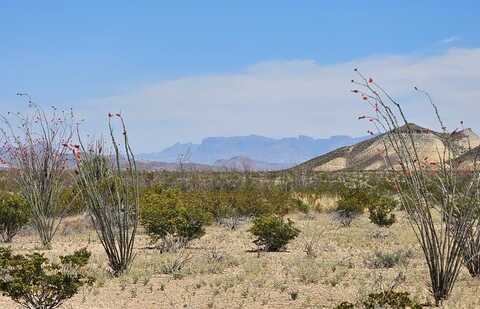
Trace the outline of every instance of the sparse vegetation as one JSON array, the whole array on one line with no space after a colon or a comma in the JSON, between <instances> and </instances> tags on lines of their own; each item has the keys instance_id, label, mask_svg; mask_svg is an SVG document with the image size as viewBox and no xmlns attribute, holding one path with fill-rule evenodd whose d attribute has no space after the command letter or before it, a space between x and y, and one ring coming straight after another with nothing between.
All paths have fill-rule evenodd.
<instances>
[{"instance_id":1,"label":"sparse vegetation","mask_svg":"<svg viewBox=\"0 0 480 309\"><path fill-rule=\"evenodd\" d=\"M15 140L9 145L18 144L5 153L12 155L22 146L27 148L15 162L19 168L6 176L21 179L15 187L0 176L0 187L5 193L0 196L0 234L4 241L10 241L30 219L41 239L42 247L30 240L31 229L24 229L10 248L0 248L0 289L7 298L0 298L0 306L16 302L26 308L58 308L70 298L74 308L104 308L140 306L168 307L205 306L212 308L235 302L241 307L330 307L337 303L337 308L421 308L416 300L433 298L435 304L455 307L460 303L450 297L464 266L472 276L479 276L479 247L478 172L459 173L452 153L457 150L449 132L439 133L439 138L455 150L444 150L442 159L434 164L421 163L415 149L414 134L428 130L408 124L399 127L397 120L403 117L401 109L394 101L390 108L378 94L391 98L365 78L363 87L373 92L365 100L376 99L390 132L383 132L372 141L385 147L387 171L348 171L333 173L313 173L309 162L291 170L270 173L249 171L199 172L189 168L186 157L179 158L179 171L166 172L138 171L121 114L109 115L111 150L102 142L84 145L78 132L79 144L70 144L69 128L56 128L69 136L61 151L64 160L49 158L60 154L53 150L31 147L33 141ZM401 289L368 286L377 283L374 278L392 277L400 269L394 285ZM58 146L58 137L45 133L39 145ZM85 249L57 258L66 248L88 245L94 255ZM122 129L121 143L116 140L112 122L117 117ZM425 274L431 275L430 296L422 284ZM416 251L415 238L419 241L426 263L422 263ZM462 280L463 293L475 294L476 290ZM351 148L351 152L359 152L369 145L368 141ZM53 249L45 254L27 252L45 247ZM346 229L327 221L332 214ZM49 166L62 163L76 166L74 172L62 166ZM401 117L395 118L391 107L396 107ZM60 242L51 243L57 229ZM382 128L382 120L369 118ZM251 253L252 236L257 250ZM40 175L43 169L56 175ZM112 299L112 289L120 290ZM329 297L318 299L321 293L326 293ZM46 183L43 188L36 188L42 181ZM81 300L74 296L82 290ZM405 220L414 230L406 229ZM48 162L38 162L36 155ZM94 229L100 242L93 237ZM380 227L375 229L368 221ZM469 300L473 307L479 304ZM3 136L12 138L6 131Z\"/></svg>"}]
</instances>

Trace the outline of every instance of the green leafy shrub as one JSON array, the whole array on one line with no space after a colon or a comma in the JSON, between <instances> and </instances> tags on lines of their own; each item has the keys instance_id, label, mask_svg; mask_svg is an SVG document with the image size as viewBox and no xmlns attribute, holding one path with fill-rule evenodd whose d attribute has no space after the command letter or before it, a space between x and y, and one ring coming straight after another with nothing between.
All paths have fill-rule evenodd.
<instances>
[{"instance_id":1,"label":"green leafy shrub","mask_svg":"<svg viewBox=\"0 0 480 309\"><path fill-rule=\"evenodd\" d=\"M12 193L4 192L0 194L0 236L4 242L11 242L13 238L23 226L27 224L30 218L30 213L28 208L24 200L20 195Z\"/></svg>"},{"instance_id":2,"label":"green leafy shrub","mask_svg":"<svg viewBox=\"0 0 480 309\"><path fill-rule=\"evenodd\" d=\"M211 217L209 213L200 208L185 205L179 197L178 191L172 190L166 190L163 194L149 193L144 197L141 209L141 222L153 242L169 238L169 239L182 244L185 244L194 239L199 238L205 234L205 225L211 222Z\"/></svg>"},{"instance_id":3,"label":"green leafy shrub","mask_svg":"<svg viewBox=\"0 0 480 309\"><path fill-rule=\"evenodd\" d=\"M422 305L419 304L410 298L410 294L407 292L396 292L391 290L375 293L371 293L362 301L357 302L353 303L346 301L342 302L334 308L337 309L352 309L356 308L371 309L383 308L400 309L410 308L411 309L421 309Z\"/></svg>"},{"instance_id":4,"label":"green leafy shrub","mask_svg":"<svg viewBox=\"0 0 480 309\"><path fill-rule=\"evenodd\" d=\"M60 257L60 264L52 263L41 254L37 253L26 255L14 255L9 248L0 248L0 290L4 296L7 296L25 308L29 308L50 309L59 307L68 299L74 296L83 285L87 284L91 285L94 279L84 274L81 270L88 262L91 253L84 249L79 250L70 255Z\"/></svg>"},{"instance_id":5,"label":"green leafy shrub","mask_svg":"<svg viewBox=\"0 0 480 309\"><path fill-rule=\"evenodd\" d=\"M388 196L380 196L372 201L368 207L369 211L369 218L371 222L379 226L384 227L388 227L392 225L396 221L395 214L393 214L394 209L395 210L397 203L394 199Z\"/></svg>"},{"instance_id":6,"label":"green leafy shrub","mask_svg":"<svg viewBox=\"0 0 480 309\"><path fill-rule=\"evenodd\" d=\"M286 222L282 217L275 215L268 216L257 217L253 222L253 226L248 231L258 238L253 242L266 251L280 251L287 245L289 241L295 238L299 235L300 231L294 227L294 223L288 218Z\"/></svg>"},{"instance_id":7,"label":"green leafy shrub","mask_svg":"<svg viewBox=\"0 0 480 309\"><path fill-rule=\"evenodd\" d=\"M411 299L408 292L397 292L390 290L378 293L372 293L368 295L367 299L363 301L364 308L369 309L383 308L404 309L404 308L419 309L423 307L416 302Z\"/></svg>"},{"instance_id":8,"label":"green leafy shrub","mask_svg":"<svg viewBox=\"0 0 480 309\"><path fill-rule=\"evenodd\" d=\"M346 189L342 191L340 195L340 199L337 204L336 211L336 217L340 223L342 225L346 227L350 225L352 221L363 213L365 209L369 205L371 201L371 197L370 193L366 190L361 188L355 188L353 189Z\"/></svg>"}]
</instances>

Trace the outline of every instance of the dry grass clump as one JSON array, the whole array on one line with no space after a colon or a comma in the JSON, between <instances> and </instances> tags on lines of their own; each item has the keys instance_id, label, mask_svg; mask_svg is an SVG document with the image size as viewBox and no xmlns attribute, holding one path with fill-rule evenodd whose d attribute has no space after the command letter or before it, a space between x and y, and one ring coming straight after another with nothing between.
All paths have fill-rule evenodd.
<instances>
[{"instance_id":1,"label":"dry grass clump","mask_svg":"<svg viewBox=\"0 0 480 309\"><path fill-rule=\"evenodd\" d=\"M310 206L311 209L319 213L326 212L331 212L337 207L337 203L339 199L338 195L330 194L318 194L310 193L308 194L305 193L301 194L296 194L295 197L300 200L304 203Z\"/></svg>"}]
</instances>

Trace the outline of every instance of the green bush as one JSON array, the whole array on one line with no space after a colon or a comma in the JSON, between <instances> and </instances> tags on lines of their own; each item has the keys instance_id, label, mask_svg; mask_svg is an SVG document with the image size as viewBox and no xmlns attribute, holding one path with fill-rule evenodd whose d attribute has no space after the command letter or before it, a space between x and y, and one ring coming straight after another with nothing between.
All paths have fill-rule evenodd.
<instances>
[{"instance_id":1,"label":"green bush","mask_svg":"<svg viewBox=\"0 0 480 309\"><path fill-rule=\"evenodd\" d=\"M338 309L351 309L355 308L372 309L382 308L401 309L409 308L412 309L421 309L422 305L419 304L410 298L409 292L396 292L391 290L381 292L369 294L363 301L356 302L355 304L347 301L345 301L333 308Z\"/></svg>"},{"instance_id":2,"label":"green bush","mask_svg":"<svg viewBox=\"0 0 480 309\"><path fill-rule=\"evenodd\" d=\"M299 235L300 231L294 227L294 223L288 218L286 222L282 217L275 215L257 217L253 222L252 226L248 231L258 238L254 242L256 245L266 251L279 251L285 248L289 241L295 238Z\"/></svg>"},{"instance_id":3,"label":"green bush","mask_svg":"<svg viewBox=\"0 0 480 309\"><path fill-rule=\"evenodd\" d=\"M370 204L371 200L371 194L367 190L360 188L356 188L352 189L346 189L342 191L340 195L340 199L337 204L336 211L336 216L339 221L342 225L346 227L350 225L352 221L363 213L366 207Z\"/></svg>"},{"instance_id":4,"label":"green bush","mask_svg":"<svg viewBox=\"0 0 480 309\"><path fill-rule=\"evenodd\" d=\"M163 194L151 193L146 194L143 199L141 209L141 222L152 241L155 242L172 236L175 240L184 244L194 239L199 238L205 234L205 225L211 222L211 215L201 208L185 205L180 198L180 192L173 190L166 190Z\"/></svg>"},{"instance_id":5,"label":"green bush","mask_svg":"<svg viewBox=\"0 0 480 309\"><path fill-rule=\"evenodd\" d=\"M0 248L0 290L4 295L9 297L20 305L25 308L29 308L50 309L59 307L68 299L74 296L83 285L87 284L91 285L94 279L82 273L81 268L86 265L91 254L85 249L77 250L74 254L60 257L60 264L52 263L41 254L37 253L26 255L14 255L9 248Z\"/></svg>"},{"instance_id":6,"label":"green bush","mask_svg":"<svg viewBox=\"0 0 480 309\"><path fill-rule=\"evenodd\" d=\"M0 194L0 236L4 242L11 242L13 238L23 226L27 224L30 218L30 213L28 208L24 200L20 195L12 193L4 192Z\"/></svg>"},{"instance_id":7,"label":"green bush","mask_svg":"<svg viewBox=\"0 0 480 309\"><path fill-rule=\"evenodd\" d=\"M379 226L384 227L388 227L392 225L396 221L395 214L393 214L394 209L395 210L397 203L394 199L388 196L380 196L372 201L368 207L369 211L369 218L371 222Z\"/></svg>"},{"instance_id":8,"label":"green bush","mask_svg":"<svg viewBox=\"0 0 480 309\"><path fill-rule=\"evenodd\" d=\"M400 309L408 308L415 309L419 309L423 306L410 299L409 292L397 292L390 290L378 293L372 293L368 295L367 299L363 301L363 305L365 309L387 308Z\"/></svg>"}]
</instances>

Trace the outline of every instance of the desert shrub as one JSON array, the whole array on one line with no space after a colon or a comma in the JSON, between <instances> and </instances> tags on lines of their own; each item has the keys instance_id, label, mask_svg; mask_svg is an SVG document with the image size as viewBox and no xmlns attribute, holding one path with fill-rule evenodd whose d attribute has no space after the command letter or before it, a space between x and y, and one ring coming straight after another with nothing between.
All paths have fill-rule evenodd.
<instances>
[{"instance_id":1,"label":"desert shrub","mask_svg":"<svg viewBox=\"0 0 480 309\"><path fill-rule=\"evenodd\" d=\"M407 292L398 292L391 290L375 293L371 293L362 301L357 302L353 303L346 301L342 302L334 308L337 309L352 309L356 308L373 309L381 308L402 309L408 308L413 309L421 309L422 305L419 304L415 301L410 298L410 294Z\"/></svg>"},{"instance_id":2,"label":"desert shrub","mask_svg":"<svg viewBox=\"0 0 480 309\"><path fill-rule=\"evenodd\" d=\"M346 189L341 192L340 199L337 204L335 215L337 219L341 225L346 227L350 225L352 221L363 213L365 209L370 203L371 197L368 191L364 189L358 188L351 189Z\"/></svg>"},{"instance_id":3,"label":"desert shrub","mask_svg":"<svg viewBox=\"0 0 480 309\"><path fill-rule=\"evenodd\" d=\"M0 194L0 236L4 242L11 242L13 238L22 227L27 224L30 218L30 213L24 199L20 195L12 193L5 192Z\"/></svg>"},{"instance_id":4,"label":"desert shrub","mask_svg":"<svg viewBox=\"0 0 480 309\"><path fill-rule=\"evenodd\" d=\"M367 298L363 302L363 308L367 309L386 308L401 309L405 308L418 309L422 308L422 306L416 302L411 299L408 292L397 292L390 290L381 292L369 294Z\"/></svg>"},{"instance_id":5,"label":"desert shrub","mask_svg":"<svg viewBox=\"0 0 480 309\"><path fill-rule=\"evenodd\" d=\"M211 215L202 209L195 207L184 206L178 195L178 192L174 190L166 190L164 194L150 193L143 198L141 209L141 222L152 241L157 242L160 240L168 240L177 243L185 244L194 239L199 238L205 234L205 225L211 222Z\"/></svg>"},{"instance_id":6,"label":"desert shrub","mask_svg":"<svg viewBox=\"0 0 480 309\"><path fill-rule=\"evenodd\" d=\"M47 309L56 308L62 305L65 301L74 296L83 285L93 283L93 279L85 275L81 270L88 262L91 253L84 249L76 251L71 255L61 256L59 264L51 262L41 254L37 253L26 255L14 255L9 248L0 248L0 291L25 308L32 308Z\"/></svg>"},{"instance_id":7,"label":"desert shrub","mask_svg":"<svg viewBox=\"0 0 480 309\"><path fill-rule=\"evenodd\" d=\"M300 199L296 199L295 202L295 209L300 212L304 214L308 214L311 210L311 209L310 205L306 203Z\"/></svg>"},{"instance_id":8,"label":"desert shrub","mask_svg":"<svg viewBox=\"0 0 480 309\"><path fill-rule=\"evenodd\" d=\"M393 252L387 252L385 253L380 251L376 251L374 255L370 259L367 264L373 268L392 268L396 266L396 265L400 265L407 266L409 259L413 256L413 252L410 250L400 250Z\"/></svg>"},{"instance_id":9,"label":"desert shrub","mask_svg":"<svg viewBox=\"0 0 480 309\"><path fill-rule=\"evenodd\" d=\"M374 199L368 206L369 214L369 218L371 222L379 226L384 227L389 227L396 221L395 214L393 214L394 209L395 210L397 202L392 198L388 196L381 196Z\"/></svg>"},{"instance_id":10,"label":"desert shrub","mask_svg":"<svg viewBox=\"0 0 480 309\"><path fill-rule=\"evenodd\" d=\"M336 309L352 309L357 308L354 306L356 305L352 303L347 301L344 301L342 302L338 305L333 308Z\"/></svg>"},{"instance_id":11,"label":"desert shrub","mask_svg":"<svg viewBox=\"0 0 480 309\"><path fill-rule=\"evenodd\" d=\"M288 218L286 222L282 217L275 215L257 217L253 222L252 226L248 231L258 238L254 242L256 245L266 251L279 251L285 248L289 241L295 238L299 235L300 231L294 227L294 223Z\"/></svg>"},{"instance_id":12,"label":"desert shrub","mask_svg":"<svg viewBox=\"0 0 480 309\"><path fill-rule=\"evenodd\" d=\"M180 250L172 256L167 258L161 265L160 268L161 273L171 275L175 278L181 278L184 270L187 264L191 261L192 257L190 253L189 253L184 250Z\"/></svg>"}]
</instances>

